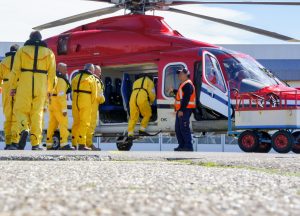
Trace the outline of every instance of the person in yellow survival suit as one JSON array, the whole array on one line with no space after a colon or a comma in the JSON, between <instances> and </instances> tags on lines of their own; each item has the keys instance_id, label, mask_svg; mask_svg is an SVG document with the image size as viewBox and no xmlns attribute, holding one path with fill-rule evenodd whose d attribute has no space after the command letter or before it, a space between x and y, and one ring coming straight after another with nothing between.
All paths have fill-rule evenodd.
<instances>
[{"instance_id":1,"label":"person in yellow survival suit","mask_svg":"<svg viewBox=\"0 0 300 216\"><path fill-rule=\"evenodd\" d=\"M56 66L55 57L53 53L42 40L41 32L35 31L30 34L29 40L25 42L24 47L20 48L16 54L11 79L11 97L16 95L16 99L14 109L14 113L16 117L16 121L17 130L12 133L12 142L14 145L18 145L19 149L25 149L26 141L30 129L30 139L32 147L32 150L42 150L40 146L42 135L42 128L43 110L47 94L50 95L53 89L53 84L55 80L55 76ZM21 134L16 132L21 130Z\"/></svg>"},{"instance_id":2,"label":"person in yellow survival suit","mask_svg":"<svg viewBox=\"0 0 300 216\"><path fill-rule=\"evenodd\" d=\"M92 150L86 146L86 141L88 129L90 127L92 110L92 105L97 99L98 92L97 91L97 85L96 80L93 74L95 69L93 64L86 64L83 70L79 70L78 74L72 79L71 88L72 86L72 112L73 116L72 137L72 144L76 149L78 145L78 150Z\"/></svg>"},{"instance_id":3,"label":"person in yellow survival suit","mask_svg":"<svg viewBox=\"0 0 300 216\"><path fill-rule=\"evenodd\" d=\"M49 104L49 124L47 130L47 140L46 144L47 146L47 150L53 150L53 136L55 131L59 126L60 134L60 150L76 150L72 146L68 144L68 138L69 134L68 127L67 104L67 94L71 93L71 86L66 76L67 72L67 65L63 63L59 63L57 66L57 70L56 77L57 77L53 93L50 97Z\"/></svg>"},{"instance_id":4,"label":"person in yellow survival suit","mask_svg":"<svg viewBox=\"0 0 300 216\"><path fill-rule=\"evenodd\" d=\"M90 148L94 151L101 151L101 149L97 147L93 144L93 137L97 124L99 109L99 105L104 103L105 102L104 91L104 85L101 79L102 72L100 66L96 65L95 68L94 76L96 80L97 85L97 89L98 93L97 98L92 105L91 121L90 126L88 129L87 136L86 144L88 148Z\"/></svg>"},{"instance_id":5,"label":"person in yellow survival suit","mask_svg":"<svg viewBox=\"0 0 300 216\"><path fill-rule=\"evenodd\" d=\"M145 131L152 115L152 111L151 106L155 100L156 96L155 91L155 86L153 81L146 75L142 75L142 77L136 80L133 84L133 90L131 95L129 105L130 103L130 118L128 126L128 137L133 139L135 126L139 118L141 114L143 118L141 121L141 125L139 131L139 135L149 135Z\"/></svg>"},{"instance_id":6,"label":"person in yellow survival suit","mask_svg":"<svg viewBox=\"0 0 300 216\"><path fill-rule=\"evenodd\" d=\"M13 65L16 52L20 46L16 45L12 45L10 48L10 52L6 53L4 58L0 64L0 83L2 83L3 81L2 88L3 90L2 95L2 99L3 111L5 118L4 126L5 140L5 150L18 150L17 146L13 145L12 146L11 140L12 132L12 128L15 123L15 118L13 114L13 110L14 102L15 98L10 96L9 80L11 76L11 72Z\"/></svg>"}]
</instances>

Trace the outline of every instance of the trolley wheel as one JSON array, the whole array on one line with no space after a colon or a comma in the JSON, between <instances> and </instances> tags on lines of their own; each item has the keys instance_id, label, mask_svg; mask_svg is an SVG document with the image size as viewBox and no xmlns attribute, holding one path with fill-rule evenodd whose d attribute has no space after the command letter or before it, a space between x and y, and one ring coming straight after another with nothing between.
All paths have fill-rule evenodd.
<instances>
[{"instance_id":1,"label":"trolley wheel","mask_svg":"<svg viewBox=\"0 0 300 216\"><path fill-rule=\"evenodd\" d=\"M259 143L259 137L256 131L247 130L243 132L242 132L239 137L238 140L238 144L241 150L243 150L245 152L254 152L258 149Z\"/></svg>"},{"instance_id":2,"label":"trolley wheel","mask_svg":"<svg viewBox=\"0 0 300 216\"><path fill-rule=\"evenodd\" d=\"M294 138L294 142L295 142L292 148L292 151L297 154L299 154L300 152L300 131L299 131L292 133L292 134Z\"/></svg>"},{"instance_id":3,"label":"trolley wheel","mask_svg":"<svg viewBox=\"0 0 300 216\"><path fill-rule=\"evenodd\" d=\"M260 137L262 141L259 142L259 145L256 151L254 152L261 153L268 153L272 148L271 141L271 137L267 132L261 131L262 132L258 132L260 133ZM266 140L269 140L269 142L266 142Z\"/></svg>"},{"instance_id":4,"label":"trolley wheel","mask_svg":"<svg viewBox=\"0 0 300 216\"><path fill-rule=\"evenodd\" d=\"M278 131L272 135L272 146L275 151L279 153L287 153L291 150L294 143L294 139L291 133L287 131L281 130L279 131Z\"/></svg>"},{"instance_id":5,"label":"trolley wheel","mask_svg":"<svg viewBox=\"0 0 300 216\"><path fill-rule=\"evenodd\" d=\"M133 141L131 140L126 139L124 136L119 136L121 137L118 137L116 144L118 150L121 151L130 151L131 148L133 144Z\"/></svg>"}]
</instances>

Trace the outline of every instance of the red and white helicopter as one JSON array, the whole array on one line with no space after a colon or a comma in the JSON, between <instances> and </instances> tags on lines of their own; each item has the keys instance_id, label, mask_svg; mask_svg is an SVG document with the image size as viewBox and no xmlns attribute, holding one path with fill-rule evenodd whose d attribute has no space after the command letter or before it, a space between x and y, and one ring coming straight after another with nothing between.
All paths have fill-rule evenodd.
<instances>
[{"instance_id":1,"label":"red and white helicopter","mask_svg":"<svg viewBox=\"0 0 300 216\"><path fill-rule=\"evenodd\" d=\"M203 42L187 39L168 25L161 16L145 15L146 11L162 10L191 16L234 27L239 29L289 42L299 42L299 40L277 33L242 24L178 9L171 6L190 4L263 5L281 5L300 6L300 2L268 1L217 1L143 0L96 0L94 1L111 3L113 6L75 15L33 28L41 30L67 24L74 22L115 12L122 9L130 12L126 15L102 19L95 22L83 25L46 40L47 44L55 53L58 62L66 62L69 67L69 78L72 79L76 70L83 67L87 63L99 64L103 70L102 78L105 85L106 103L100 107L100 125L97 129L96 135L118 137L117 145L119 150L130 150L132 142L125 141L124 136L127 130L128 114L128 105L130 97L132 84L137 76L142 73L151 74L156 84L157 100L153 106L153 115L148 131L155 132L174 133L174 127L175 115L173 107L174 99L168 95L167 91L170 86L178 87L179 83L176 74L177 69L187 67L191 73L191 78L195 84L197 96L197 108L192 117L192 127L194 133L227 131L228 127L227 121L228 116L234 119L236 115L245 117L245 112L253 109L260 112L268 111L276 112L293 108L297 111L297 101L293 104L287 104L298 100L298 90L287 86L253 58L247 55ZM276 126L260 122L251 124L239 119L235 129L246 130L241 135L239 141L240 146L244 151L261 152L268 152L271 148L271 143L277 152L286 152L292 149L299 154L299 133L292 135L292 131L300 127L300 121L293 125L285 122ZM280 129L280 136L276 138L270 136L266 131ZM251 118L260 119L259 115ZM286 102L285 106L282 101Z\"/></svg>"}]
</instances>

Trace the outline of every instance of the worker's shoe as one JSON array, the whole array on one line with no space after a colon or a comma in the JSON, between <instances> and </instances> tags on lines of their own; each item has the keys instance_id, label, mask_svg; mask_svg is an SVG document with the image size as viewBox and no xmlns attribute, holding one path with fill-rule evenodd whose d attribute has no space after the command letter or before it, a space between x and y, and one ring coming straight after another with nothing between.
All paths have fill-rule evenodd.
<instances>
[{"instance_id":1,"label":"worker's shoe","mask_svg":"<svg viewBox=\"0 0 300 216\"><path fill-rule=\"evenodd\" d=\"M176 147L178 148L174 148L174 151L180 151L181 149L181 147Z\"/></svg>"},{"instance_id":2,"label":"worker's shoe","mask_svg":"<svg viewBox=\"0 0 300 216\"><path fill-rule=\"evenodd\" d=\"M79 143L78 148L78 150L81 151L91 151L92 149L85 146L86 145L80 145Z\"/></svg>"},{"instance_id":3,"label":"worker's shoe","mask_svg":"<svg viewBox=\"0 0 300 216\"><path fill-rule=\"evenodd\" d=\"M24 150L26 145L27 138L29 134L29 131L25 130L24 129L21 133L21 134L18 146L19 148L19 150Z\"/></svg>"},{"instance_id":4,"label":"worker's shoe","mask_svg":"<svg viewBox=\"0 0 300 216\"><path fill-rule=\"evenodd\" d=\"M47 150L55 150L55 149L52 144L47 144L42 146L46 147Z\"/></svg>"},{"instance_id":5,"label":"worker's shoe","mask_svg":"<svg viewBox=\"0 0 300 216\"><path fill-rule=\"evenodd\" d=\"M13 143L9 145L6 145L5 150L18 150L19 148L18 149L18 145L19 144Z\"/></svg>"},{"instance_id":6,"label":"worker's shoe","mask_svg":"<svg viewBox=\"0 0 300 216\"><path fill-rule=\"evenodd\" d=\"M66 145L64 146L59 148L59 150L65 150L72 151L76 149L70 145Z\"/></svg>"},{"instance_id":7,"label":"worker's shoe","mask_svg":"<svg viewBox=\"0 0 300 216\"><path fill-rule=\"evenodd\" d=\"M40 151L45 150L38 145L36 146L32 146L32 150L35 151Z\"/></svg>"},{"instance_id":8,"label":"worker's shoe","mask_svg":"<svg viewBox=\"0 0 300 216\"><path fill-rule=\"evenodd\" d=\"M101 148L99 148L94 145L92 145L91 148L92 151L101 151Z\"/></svg>"},{"instance_id":9,"label":"worker's shoe","mask_svg":"<svg viewBox=\"0 0 300 216\"><path fill-rule=\"evenodd\" d=\"M181 148L177 148L176 152L177 151L184 152L193 152L193 149L187 148L183 148L185 147ZM175 149L174 150L175 152Z\"/></svg>"}]
</instances>

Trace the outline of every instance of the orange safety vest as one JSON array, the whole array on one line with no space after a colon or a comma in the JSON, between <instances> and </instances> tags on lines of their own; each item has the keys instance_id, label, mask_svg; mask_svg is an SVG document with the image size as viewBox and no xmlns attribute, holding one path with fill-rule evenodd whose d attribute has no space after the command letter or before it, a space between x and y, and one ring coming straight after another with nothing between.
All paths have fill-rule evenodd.
<instances>
[{"instance_id":1,"label":"orange safety vest","mask_svg":"<svg viewBox=\"0 0 300 216\"><path fill-rule=\"evenodd\" d=\"M178 111L181 107L181 101L184 95L182 88L188 83L190 83L191 84L193 88L193 92L190 98L190 100L187 106L187 108L191 108L190 109L196 108L196 97L195 88L191 80L186 80L186 81L180 84L178 91L175 98L175 103L174 108L175 106L175 111Z\"/></svg>"}]
</instances>

